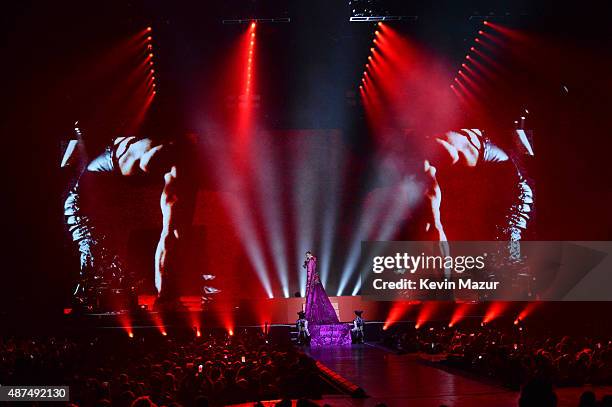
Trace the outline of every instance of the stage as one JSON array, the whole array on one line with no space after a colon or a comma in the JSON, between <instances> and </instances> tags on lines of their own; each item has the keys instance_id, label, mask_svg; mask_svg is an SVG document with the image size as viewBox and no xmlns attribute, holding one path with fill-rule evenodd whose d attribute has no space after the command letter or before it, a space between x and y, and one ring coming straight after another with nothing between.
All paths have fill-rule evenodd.
<instances>
[{"instance_id":1,"label":"stage","mask_svg":"<svg viewBox=\"0 0 612 407\"><path fill-rule=\"evenodd\" d=\"M245 325L270 324L293 324L297 318L297 312L304 309L305 298L301 297L259 299L237 301L233 303L231 309L224 303L220 305L214 304L204 308L201 305L199 296L181 296L180 301L186 312L211 312L221 314L217 308L225 307L222 312L234 320L242 320L241 324ZM385 318L386 312L380 312L380 303L375 301L368 301L359 296L330 296L329 298L339 320L343 322L348 322L354 320L354 310L361 310L372 319ZM154 310L155 295L139 295L138 304L143 310ZM257 316L249 317L256 310Z\"/></svg>"},{"instance_id":2,"label":"stage","mask_svg":"<svg viewBox=\"0 0 612 407\"><path fill-rule=\"evenodd\" d=\"M510 390L483 379L471 377L461 372L452 372L434 367L429 355L411 354L398 355L371 343L344 348L324 349L310 349L306 352L312 357L347 380L361 387L369 397L361 399L334 396L324 398L324 402L334 406L373 406L382 401L388 406L411 406L438 407L442 405L457 407L489 406L504 407L517 407L519 392ZM558 406L574 406L584 390L593 390L598 397L612 393L612 386L598 387L585 386L555 389L559 400Z\"/></svg>"}]
</instances>

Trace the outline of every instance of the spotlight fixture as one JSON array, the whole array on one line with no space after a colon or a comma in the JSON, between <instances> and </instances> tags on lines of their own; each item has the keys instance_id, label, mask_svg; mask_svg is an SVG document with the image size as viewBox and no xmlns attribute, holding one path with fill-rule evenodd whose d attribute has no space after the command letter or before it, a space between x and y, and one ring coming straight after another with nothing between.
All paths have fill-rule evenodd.
<instances>
[{"instance_id":1,"label":"spotlight fixture","mask_svg":"<svg viewBox=\"0 0 612 407\"><path fill-rule=\"evenodd\" d=\"M250 24L253 29L257 23L290 23L291 19L288 17L281 17L279 18L254 18L256 19L249 18L241 19L243 18L235 19L224 19L221 21L223 25L234 24Z\"/></svg>"},{"instance_id":2,"label":"spotlight fixture","mask_svg":"<svg viewBox=\"0 0 612 407\"><path fill-rule=\"evenodd\" d=\"M419 17L415 15L406 15L405 11L405 6L400 2L385 0L349 0L348 5L350 13L349 20L351 22L371 22L392 21L414 21Z\"/></svg>"},{"instance_id":3,"label":"spotlight fixture","mask_svg":"<svg viewBox=\"0 0 612 407\"><path fill-rule=\"evenodd\" d=\"M392 21L417 21L418 17L419 16L414 15L410 16L377 16L355 17L349 17L349 22L369 22Z\"/></svg>"}]
</instances>

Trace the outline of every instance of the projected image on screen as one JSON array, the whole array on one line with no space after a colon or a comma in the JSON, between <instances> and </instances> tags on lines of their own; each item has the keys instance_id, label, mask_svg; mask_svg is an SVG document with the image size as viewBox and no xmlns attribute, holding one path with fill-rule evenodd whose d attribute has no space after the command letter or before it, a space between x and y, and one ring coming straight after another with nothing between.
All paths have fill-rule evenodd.
<instances>
[{"instance_id":1,"label":"projected image on screen","mask_svg":"<svg viewBox=\"0 0 612 407\"><path fill-rule=\"evenodd\" d=\"M318 275L330 296L357 295L360 289L360 250L362 240L489 240L518 241L527 235L533 209L533 183L527 172L527 160L532 154L530 134L520 131L509 132L503 140L508 147L502 148L478 128L444 132L429 138L418 137L413 131L392 132L373 154L359 155L349 148L340 130L259 131L249 149L240 152L232 140L213 133L186 136L180 139L117 138L93 159L84 158L83 138L68 143L62 165L84 168L72 183L65 205L66 222L80 258L80 274L73 293L76 302L89 309L120 309L143 302L149 305L188 302L206 303L214 298L285 298L306 295L306 274L301 268L304 252L311 251L318 257Z\"/></svg>"},{"instance_id":2,"label":"projected image on screen","mask_svg":"<svg viewBox=\"0 0 612 407\"><path fill-rule=\"evenodd\" d=\"M418 26L379 21L360 26L327 26L316 31L320 38L303 37L289 25L267 25L254 21L209 28L224 34L212 37L195 35L164 46L181 57L168 59L155 47L169 33L146 25L115 44L109 37L109 52L125 62L100 70L90 69L95 80L83 80L74 92L76 100L85 100L75 116L93 119L65 143L62 166L73 169L65 206L65 219L80 266L73 293L76 304L85 309L125 309L139 304L157 308L219 305L222 311L237 309L243 299L306 298L309 273L302 268L306 251L316 257L316 277L330 297L360 295L364 262L361 246L363 241L517 241L534 239L535 192L532 114L545 119L539 94L545 92L517 74L530 65L534 50L516 33L492 22L477 20L451 27L459 33L483 32L472 42L471 37L447 50L434 33L418 31ZM137 97L119 97L125 81L145 90ZM504 55L503 64L486 64L488 54ZM317 39L334 45L323 51ZM286 47L287 39L295 40L296 47ZM530 272L516 272L529 281Z\"/></svg>"}]
</instances>

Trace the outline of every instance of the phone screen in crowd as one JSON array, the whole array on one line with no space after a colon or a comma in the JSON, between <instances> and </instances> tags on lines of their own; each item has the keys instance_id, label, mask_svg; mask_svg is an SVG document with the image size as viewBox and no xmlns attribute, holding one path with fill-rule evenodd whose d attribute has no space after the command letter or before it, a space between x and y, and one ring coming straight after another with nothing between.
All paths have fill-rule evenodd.
<instances>
[{"instance_id":1,"label":"phone screen in crowd","mask_svg":"<svg viewBox=\"0 0 612 407\"><path fill-rule=\"evenodd\" d=\"M198 366L198 372L201 373L202 373L203 369L203 365L201 364L199 365Z\"/></svg>"},{"instance_id":2,"label":"phone screen in crowd","mask_svg":"<svg viewBox=\"0 0 612 407\"><path fill-rule=\"evenodd\" d=\"M241 362L244 363L245 363L246 359L245 356L242 356L241 358Z\"/></svg>"}]
</instances>

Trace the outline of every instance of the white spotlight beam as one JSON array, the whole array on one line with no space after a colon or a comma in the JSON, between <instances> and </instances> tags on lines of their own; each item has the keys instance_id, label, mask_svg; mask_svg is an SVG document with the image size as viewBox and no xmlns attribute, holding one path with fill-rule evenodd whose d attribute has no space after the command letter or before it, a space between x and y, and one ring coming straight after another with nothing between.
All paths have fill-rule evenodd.
<instances>
[{"instance_id":1,"label":"white spotlight beam","mask_svg":"<svg viewBox=\"0 0 612 407\"><path fill-rule=\"evenodd\" d=\"M273 298L273 293L265 262L264 252L261 240L257 234L252 212L250 207L246 204L248 200L248 195L244 186L244 179L228 157L232 157L231 150L224 140L216 139L217 141L203 147L207 155L218 184L227 186L232 191L223 195L223 202L229 213L239 238L264 289L269 298Z\"/></svg>"},{"instance_id":2,"label":"white spotlight beam","mask_svg":"<svg viewBox=\"0 0 612 407\"><path fill-rule=\"evenodd\" d=\"M293 195L294 218L297 237L296 256L296 268L303 263L305 251L312 249L315 225L315 212L314 203L317 198L316 175L311 169L312 169L309 157L312 153L308 144L306 145L300 145L298 149L300 156L296 157L292 177L295 181ZM306 272L300 269L299 276L300 295L305 296L306 276Z\"/></svg>"},{"instance_id":3,"label":"white spotlight beam","mask_svg":"<svg viewBox=\"0 0 612 407\"><path fill-rule=\"evenodd\" d=\"M264 223L266 236L265 240L272 250L271 254L285 299L289 297L289 289L286 246L282 218L283 214L282 210L281 191L279 191L280 182L277 177L278 169L274 167L278 160L274 156L272 141L269 134L259 133L257 139L252 150L253 155L251 159L255 166L253 173L257 183L256 194Z\"/></svg>"},{"instance_id":4,"label":"white spotlight beam","mask_svg":"<svg viewBox=\"0 0 612 407\"><path fill-rule=\"evenodd\" d=\"M334 238L336 234L336 228L338 213L339 200L342 193L342 189L341 180L344 174L345 162L342 150L340 135L336 133L337 134L329 135L329 156L324 157L325 162L321 162L322 168L324 168L328 182L325 189L326 198L324 200L323 225L321 229L321 279L324 286L326 287L330 272L330 265L333 253Z\"/></svg>"},{"instance_id":5,"label":"white spotlight beam","mask_svg":"<svg viewBox=\"0 0 612 407\"><path fill-rule=\"evenodd\" d=\"M360 209L359 220L359 224L351 242L345 264L342 269L342 273L336 296L341 296L358 262L361 246L361 241L367 240L375 223L375 219L382 210L384 203L382 196L374 196L371 200L363 203Z\"/></svg>"},{"instance_id":6,"label":"white spotlight beam","mask_svg":"<svg viewBox=\"0 0 612 407\"><path fill-rule=\"evenodd\" d=\"M413 175L404 179L394 187L386 188L380 199L389 202L385 205L386 211L382 216L383 218L370 239L376 241L386 241L393 238L406 218L419 201L423 193L423 187ZM371 265L366 263L362 265L360 272L357 277L358 279L353 290L352 295L356 295L361 287L361 272L365 272ZM367 259L377 255L378 253L368 253ZM379 193L375 189L374 194Z\"/></svg>"}]
</instances>

